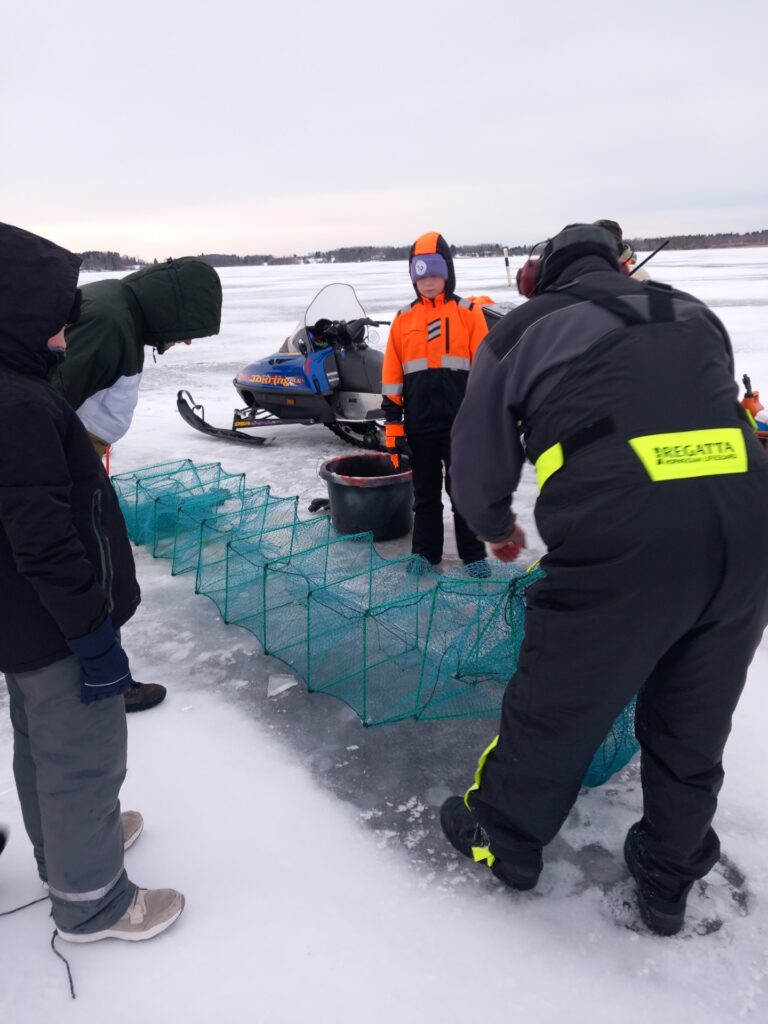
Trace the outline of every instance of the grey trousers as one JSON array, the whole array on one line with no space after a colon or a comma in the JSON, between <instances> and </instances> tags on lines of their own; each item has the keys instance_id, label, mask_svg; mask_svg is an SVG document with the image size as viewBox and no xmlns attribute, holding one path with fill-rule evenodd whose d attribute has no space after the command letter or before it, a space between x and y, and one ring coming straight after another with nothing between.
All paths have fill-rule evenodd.
<instances>
[{"instance_id":1,"label":"grey trousers","mask_svg":"<svg viewBox=\"0 0 768 1024\"><path fill-rule=\"evenodd\" d=\"M32 842L40 876L49 886L54 922L62 931L87 934L112 926L126 911L136 890L123 868L123 843L118 794L126 773L127 733L123 696L118 696L83 705L80 700L80 663L73 655L40 670L6 675L14 737L14 773L26 830Z\"/></svg>"}]
</instances>

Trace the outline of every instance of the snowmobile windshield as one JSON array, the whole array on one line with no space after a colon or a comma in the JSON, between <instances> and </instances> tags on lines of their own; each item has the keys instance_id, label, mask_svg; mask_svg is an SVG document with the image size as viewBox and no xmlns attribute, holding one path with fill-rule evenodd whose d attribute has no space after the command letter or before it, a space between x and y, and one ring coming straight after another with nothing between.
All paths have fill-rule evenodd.
<instances>
[{"instance_id":1,"label":"snowmobile windshield","mask_svg":"<svg viewBox=\"0 0 768 1024\"><path fill-rule=\"evenodd\" d=\"M306 310L304 322L306 327L311 328L319 322L324 320L334 322L344 321L348 323L365 317L366 315L353 287L347 284L335 283L326 286L319 291Z\"/></svg>"}]
</instances>

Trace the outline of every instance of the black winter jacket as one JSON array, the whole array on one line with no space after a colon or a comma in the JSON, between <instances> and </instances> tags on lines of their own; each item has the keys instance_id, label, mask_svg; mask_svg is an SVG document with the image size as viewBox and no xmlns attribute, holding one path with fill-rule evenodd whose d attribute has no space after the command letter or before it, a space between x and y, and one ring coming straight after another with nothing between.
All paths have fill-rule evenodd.
<instances>
[{"instance_id":1,"label":"black winter jacket","mask_svg":"<svg viewBox=\"0 0 768 1024\"><path fill-rule=\"evenodd\" d=\"M118 628L130 618L141 600L131 548L115 494L85 430L73 410L46 380L51 361L46 342L67 323L76 293L79 258L47 241L9 225L0 224L0 670L10 672L29 671L46 666L71 654L65 638L77 638L94 630L109 613Z\"/></svg>"},{"instance_id":2,"label":"black winter jacket","mask_svg":"<svg viewBox=\"0 0 768 1024\"><path fill-rule=\"evenodd\" d=\"M466 396L452 432L452 496L463 516L480 537L493 542L509 535L515 522L510 506L526 455L534 462L546 445L563 440L583 424L610 414L618 423L622 411L613 407L627 381L634 398L648 409L647 433L709 426L744 425L746 420L738 405L730 339L717 317L698 299L670 288L667 295L679 324L689 323L691 332L701 338L695 359L682 344L652 364L650 380L635 369L621 345L609 347L616 370L601 369L575 383L575 371L598 357L600 341L626 326L615 314L565 288L567 282L600 289L628 303L640 316L647 316L650 286L623 276L601 258L591 255L570 264L556 284L560 287L537 296L505 316L484 341L471 374ZM680 426L675 416L670 420L665 400L669 387L681 397L669 405L682 410L685 395L705 419ZM637 358L651 358L651 346L636 344ZM576 405L590 409L572 423ZM754 457L761 456L752 437L749 446ZM729 409L725 421L714 410ZM613 382L611 372L618 374L621 386ZM557 492L550 486L545 495Z\"/></svg>"}]
</instances>

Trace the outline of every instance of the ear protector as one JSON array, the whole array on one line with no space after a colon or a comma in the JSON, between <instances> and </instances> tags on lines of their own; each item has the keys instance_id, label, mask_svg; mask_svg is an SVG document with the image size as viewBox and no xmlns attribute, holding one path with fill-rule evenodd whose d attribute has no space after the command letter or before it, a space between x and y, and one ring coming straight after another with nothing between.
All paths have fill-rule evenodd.
<instances>
[{"instance_id":1,"label":"ear protector","mask_svg":"<svg viewBox=\"0 0 768 1024\"><path fill-rule=\"evenodd\" d=\"M537 270L540 263L543 252L548 243L546 240L535 244L530 251L525 263L518 270L516 276L516 280L518 292L526 298L532 297L535 292L537 274Z\"/></svg>"},{"instance_id":2,"label":"ear protector","mask_svg":"<svg viewBox=\"0 0 768 1024\"><path fill-rule=\"evenodd\" d=\"M517 273L517 285L519 293L527 298L534 296L546 270L552 259L568 247L575 246L588 246L592 248L606 249L615 254L619 270L618 258L619 254L616 239L605 229L595 225L576 224L568 226L550 239L533 246L526 261ZM628 274L629 268L623 269Z\"/></svg>"}]
</instances>

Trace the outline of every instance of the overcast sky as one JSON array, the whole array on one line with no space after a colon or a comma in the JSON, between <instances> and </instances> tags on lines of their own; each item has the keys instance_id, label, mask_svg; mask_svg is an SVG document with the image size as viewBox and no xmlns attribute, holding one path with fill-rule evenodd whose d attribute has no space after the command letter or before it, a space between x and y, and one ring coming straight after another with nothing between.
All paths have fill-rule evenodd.
<instances>
[{"instance_id":1,"label":"overcast sky","mask_svg":"<svg viewBox=\"0 0 768 1024\"><path fill-rule=\"evenodd\" d=\"M53 0L6 0L0 22L0 218L45 235L74 250L110 249L150 259L207 251L284 254L349 244L406 244L425 230L440 230L450 242L532 243L574 220L618 219L628 235L768 228L768 4L763 0L572 0L481 0L460 2L371 0L79 0L73 5Z\"/></svg>"}]
</instances>

